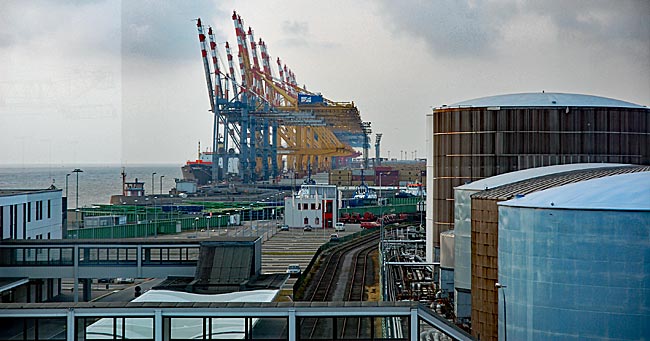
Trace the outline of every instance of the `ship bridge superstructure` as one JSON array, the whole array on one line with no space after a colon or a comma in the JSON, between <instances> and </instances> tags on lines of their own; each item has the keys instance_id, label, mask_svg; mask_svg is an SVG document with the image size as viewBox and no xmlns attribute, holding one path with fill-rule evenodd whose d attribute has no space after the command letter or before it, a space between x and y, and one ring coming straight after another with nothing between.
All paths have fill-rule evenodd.
<instances>
[{"instance_id":1,"label":"ship bridge superstructure","mask_svg":"<svg viewBox=\"0 0 650 341\"><path fill-rule=\"evenodd\" d=\"M213 146L212 178L213 182L224 180L226 175L222 167L228 164L228 158L239 157L239 176L244 183L276 178L283 169L306 175L309 169L316 171L329 171L336 158L358 156L353 147L364 147L370 122L362 122L359 111L353 102L339 102L328 99L321 94L307 91L305 87L300 87L292 70L278 58L273 67L266 43L261 39L257 40L251 27L246 30L242 18L234 11L232 16L237 42L236 53L227 41L221 51L215 40L212 27L205 27L200 18L196 21L211 111L214 115L213 128Z\"/></svg>"}]
</instances>

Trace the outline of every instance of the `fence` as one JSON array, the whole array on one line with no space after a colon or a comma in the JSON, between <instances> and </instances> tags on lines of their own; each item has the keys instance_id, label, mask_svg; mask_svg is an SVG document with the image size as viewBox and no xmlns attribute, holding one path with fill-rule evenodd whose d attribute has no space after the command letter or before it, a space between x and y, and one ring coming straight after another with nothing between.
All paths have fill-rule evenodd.
<instances>
[{"instance_id":1,"label":"fence","mask_svg":"<svg viewBox=\"0 0 650 341\"><path fill-rule=\"evenodd\" d=\"M131 224L79 229L73 230L68 230L66 238L71 239L95 239L118 238L137 238L168 234L172 234L186 231L190 231L209 228L209 229L225 227L228 226L230 215L219 217L214 215L210 218L201 216L172 219L157 220Z\"/></svg>"},{"instance_id":2,"label":"fence","mask_svg":"<svg viewBox=\"0 0 650 341\"><path fill-rule=\"evenodd\" d=\"M339 209L339 215L346 213L351 215L355 213L362 215L366 212L369 212L377 216L384 214L417 213L417 206L421 199L417 197L412 197L410 198L385 198L387 204L380 206L362 206Z\"/></svg>"}]
</instances>

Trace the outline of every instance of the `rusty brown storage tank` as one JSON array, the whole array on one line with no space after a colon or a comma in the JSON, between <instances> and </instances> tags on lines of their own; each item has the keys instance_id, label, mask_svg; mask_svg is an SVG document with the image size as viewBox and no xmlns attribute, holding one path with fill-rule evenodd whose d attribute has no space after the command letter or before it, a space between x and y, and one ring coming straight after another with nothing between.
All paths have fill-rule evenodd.
<instances>
[{"instance_id":1,"label":"rusty brown storage tank","mask_svg":"<svg viewBox=\"0 0 650 341\"><path fill-rule=\"evenodd\" d=\"M453 188L472 181L504 173L528 168L561 164L591 162L624 163L646 165L650 164L650 110L644 106L609 98L577 94L540 92L501 95L475 99L436 108L428 115L429 145L427 172L429 176L428 189L430 214L427 214L428 240L435 246L439 245L439 233L453 228L454 216Z\"/></svg>"}]
</instances>

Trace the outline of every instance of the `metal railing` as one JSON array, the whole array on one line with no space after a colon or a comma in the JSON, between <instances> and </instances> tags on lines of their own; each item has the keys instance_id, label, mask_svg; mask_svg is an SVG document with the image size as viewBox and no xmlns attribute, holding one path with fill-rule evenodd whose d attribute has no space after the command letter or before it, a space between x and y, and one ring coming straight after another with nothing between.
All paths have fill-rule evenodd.
<instances>
[{"instance_id":1,"label":"metal railing","mask_svg":"<svg viewBox=\"0 0 650 341\"><path fill-rule=\"evenodd\" d=\"M292 303L164 303L104 303L94 302L90 303L24 304L3 304L0 308L0 324L7 326L0 334L0 340L19 339L34 341L45 339L53 339L73 341L87 339L89 334L102 333L102 338L144 340L157 341L179 339L172 336L175 331L181 339L185 339L180 330L175 330L175 321L185 324L196 324L198 328L192 328L192 339L212 339L221 321L236 322L236 327L231 327L232 339L306 340L299 327L302 319L312 318L327 319L354 318L395 319L403 322L400 337L388 337L379 333L372 340L419 340L421 334L428 333L432 330L452 340L472 340L471 336L445 321L423 306L414 302L330 302L326 304ZM277 323L272 328L275 336L259 336L265 327L260 321L272 319ZM48 323L39 323L46 318ZM100 328L107 324L111 328Z\"/></svg>"}]
</instances>

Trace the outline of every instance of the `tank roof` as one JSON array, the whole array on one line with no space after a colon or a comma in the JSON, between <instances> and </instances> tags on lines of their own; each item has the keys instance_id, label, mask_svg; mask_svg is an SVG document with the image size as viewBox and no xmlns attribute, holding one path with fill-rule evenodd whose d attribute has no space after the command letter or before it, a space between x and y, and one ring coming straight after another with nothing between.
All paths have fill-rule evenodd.
<instances>
[{"instance_id":1,"label":"tank roof","mask_svg":"<svg viewBox=\"0 0 650 341\"><path fill-rule=\"evenodd\" d=\"M477 107L613 107L643 109L649 109L645 106L610 98L590 95L579 94L538 92L540 93L520 93L499 95L472 99L456 103L442 108Z\"/></svg>"},{"instance_id":2,"label":"tank roof","mask_svg":"<svg viewBox=\"0 0 650 341\"><path fill-rule=\"evenodd\" d=\"M500 206L560 209L609 210L650 211L650 172L631 173L616 175L583 181L532 193L528 195L499 203Z\"/></svg>"},{"instance_id":3,"label":"tank roof","mask_svg":"<svg viewBox=\"0 0 650 341\"><path fill-rule=\"evenodd\" d=\"M584 169L602 168L606 168L628 166L633 166L626 164L602 163L575 163L573 164L566 164L532 168L506 173L475 181L455 188L461 190L471 190L480 191L497 187L508 184L533 178L552 174L565 172Z\"/></svg>"}]
</instances>

